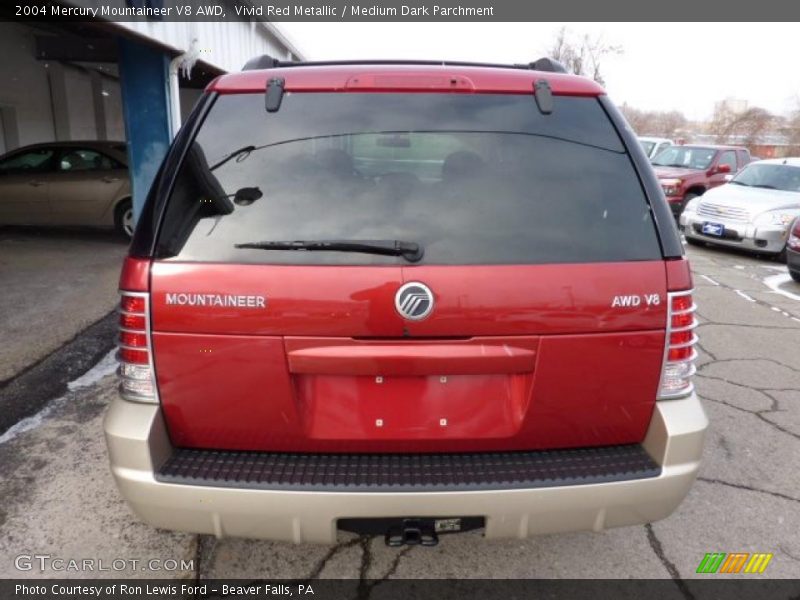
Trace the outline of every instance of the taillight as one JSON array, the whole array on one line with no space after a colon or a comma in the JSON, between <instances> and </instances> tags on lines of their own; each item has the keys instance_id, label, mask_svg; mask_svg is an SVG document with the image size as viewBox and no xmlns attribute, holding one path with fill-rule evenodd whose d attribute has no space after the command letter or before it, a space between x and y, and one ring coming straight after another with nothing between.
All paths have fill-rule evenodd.
<instances>
[{"instance_id":1,"label":"taillight","mask_svg":"<svg viewBox=\"0 0 800 600\"><path fill-rule=\"evenodd\" d=\"M686 396L693 391L692 377L696 370L694 362L697 356L695 348L697 337L694 330L698 324L694 314L696 308L693 301L691 291L682 291L668 293L668 318L664 358L659 394L659 399L666 399Z\"/></svg>"},{"instance_id":2,"label":"taillight","mask_svg":"<svg viewBox=\"0 0 800 600\"><path fill-rule=\"evenodd\" d=\"M148 309L149 297L148 293L122 291L120 304L119 335L118 339L119 349L117 356L120 364L118 371L120 382L120 394L127 400L143 402L157 402L155 380L152 365L151 347L148 329Z\"/></svg>"}]
</instances>

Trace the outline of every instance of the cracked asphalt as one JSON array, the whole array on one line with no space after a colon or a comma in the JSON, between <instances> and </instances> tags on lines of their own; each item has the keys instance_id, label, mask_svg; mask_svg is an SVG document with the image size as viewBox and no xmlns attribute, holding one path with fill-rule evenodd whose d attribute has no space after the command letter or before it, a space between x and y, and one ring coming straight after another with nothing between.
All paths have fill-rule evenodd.
<instances>
[{"instance_id":1,"label":"cracked asphalt","mask_svg":"<svg viewBox=\"0 0 800 600\"><path fill-rule=\"evenodd\" d=\"M774 557L762 577L795 579L800 573L800 315L800 285L788 281L785 267L769 261L707 248L688 247L695 278L701 337L696 386L711 420L700 477L677 512L662 522L601 532L548 535L525 540L485 541L478 532L443 537L436 548L387 548L381 539L340 533L339 544L330 547L199 536L155 530L139 522L121 500L109 473L101 428L102 413L115 391L113 375L71 391L51 403L29 429L0 437L0 577L56 577L60 573L35 569L20 573L13 564L19 554L42 553L64 558L193 559L192 570L150 573L130 568L117 573L70 573L70 577L106 576L204 578L351 578L364 599L386 578L692 578L705 552L772 552ZM676 597L693 598L691 580L677 584Z\"/></svg>"}]
</instances>

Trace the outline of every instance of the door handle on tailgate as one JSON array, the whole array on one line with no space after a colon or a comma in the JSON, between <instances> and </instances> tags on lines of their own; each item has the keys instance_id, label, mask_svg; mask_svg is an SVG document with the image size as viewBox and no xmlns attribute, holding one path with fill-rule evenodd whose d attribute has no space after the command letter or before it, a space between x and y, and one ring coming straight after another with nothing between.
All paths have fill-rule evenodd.
<instances>
[{"instance_id":1,"label":"door handle on tailgate","mask_svg":"<svg viewBox=\"0 0 800 600\"><path fill-rule=\"evenodd\" d=\"M367 376L374 375L387 375L410 376L433 375L505 374L533 372L535 351L508 345L476 344L414 344L392 345L366 344L361 345L332 345L294 349L287 352L289 371L294 374L339 375Z\"/></svg>"}]
</instances>

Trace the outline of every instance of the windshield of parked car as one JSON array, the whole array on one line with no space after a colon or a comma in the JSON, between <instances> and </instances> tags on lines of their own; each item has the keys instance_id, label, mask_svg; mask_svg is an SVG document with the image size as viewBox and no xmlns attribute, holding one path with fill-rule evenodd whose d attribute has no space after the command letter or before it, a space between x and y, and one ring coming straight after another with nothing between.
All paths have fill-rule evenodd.
<instances>
[{"instance_id":1,"label":"windshield of parked car","mask_svg":"<svg viewBox=\"0 0 800 600\"><path fill-rule=\"evenodd\" d=\"M218 96L178 173L158 242L159 255L166 259L291 264L403 264L405 258L377 253L326 251L316 244L313 252L300 252L271 243L269 253L252 246L252 242L335 241L342 248L350 242L400 240L418 245L424 256L418 264L504 264L658 259L660 251L647 200L619 136L596 98L556 97L552 114L543 114L529 95L397 93L288 93L276 113L265 111L263 93Z\"/></svg>"},{"instance_id":2,"label":"windshield of parked car","mask_svg":"<svg viewBox=\"0 0 800 600\"><path fill-rule=\"evenodd\" d=\"M647 156L651 156L650 155L655 145L655 142L649 141L644 141L640 140L640 143L644 151Z\"/></svg>"},{"instance_id":3,"label":"windshield of parked car","mask_svg":"<svg viewBox=\"0 0 800 600\"><path fill-rule=\"evenodd\" d=\"M711 164L717 149L704 147L671 146L662 151L651 161L654 166L666 166L680 168L703 170L708 168Z\"/></svg>"},{"instance_id":4,"label":"windshield of parked car","mask_svg":"<svg viewBox=\"0 0 800 600\"><path fill-rule=\"evenodd\" d=\"M800 167L778 164L750 164L730 182L740 185L793 192L800 192Z\"/></svg>"}]
</instances>

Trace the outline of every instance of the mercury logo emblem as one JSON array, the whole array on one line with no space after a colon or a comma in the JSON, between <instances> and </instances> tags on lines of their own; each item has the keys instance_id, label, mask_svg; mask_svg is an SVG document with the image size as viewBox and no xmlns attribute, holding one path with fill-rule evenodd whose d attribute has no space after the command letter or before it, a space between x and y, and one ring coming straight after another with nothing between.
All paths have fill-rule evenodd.
<instances>
[{"instance_id":1,"label":"mercury logo emblem","mask_svg":"<svg viewBox=\"0 0 800 600\"><path fill-rule=\"evenodd\" d=\"M397 292L395 298L395 306L400 315L409 320L421 320L425 318L432 312L434 305L434 297L432 291L424 284L417 282L409 282L400 287Z\"/></svg>"}]
</instances>

